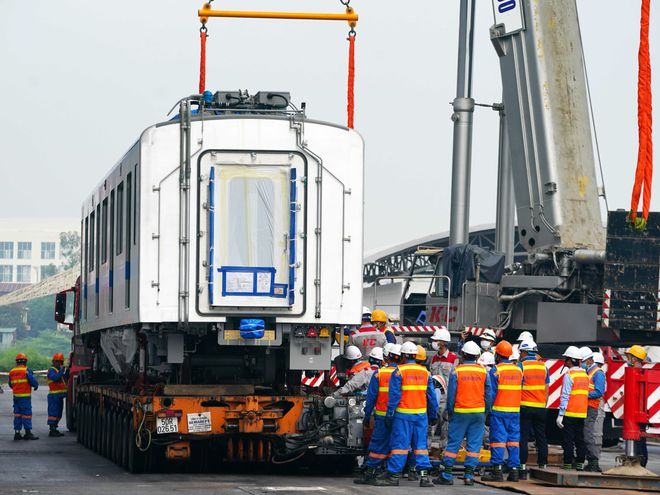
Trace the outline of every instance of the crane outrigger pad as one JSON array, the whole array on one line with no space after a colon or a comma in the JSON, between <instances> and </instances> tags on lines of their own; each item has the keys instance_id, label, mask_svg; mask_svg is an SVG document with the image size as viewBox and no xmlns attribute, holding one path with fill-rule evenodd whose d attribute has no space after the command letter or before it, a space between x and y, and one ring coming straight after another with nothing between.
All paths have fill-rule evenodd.
<instances>
[{"instance_id":1,"label":"crane outrigger pad","mask_svg":"<svg viewBox=\"0 0 660 495\"><path fill-rule=\"evenodd\" d=\"M558 486L584 488L628 489L649 491L654 492L660 492L660 477L638 476L605 475L598 473L585 472L563 470L558 468L551 468L541 469L532 467L530 471L533 478L548 483Z\"/></svg>"}]
</instances>

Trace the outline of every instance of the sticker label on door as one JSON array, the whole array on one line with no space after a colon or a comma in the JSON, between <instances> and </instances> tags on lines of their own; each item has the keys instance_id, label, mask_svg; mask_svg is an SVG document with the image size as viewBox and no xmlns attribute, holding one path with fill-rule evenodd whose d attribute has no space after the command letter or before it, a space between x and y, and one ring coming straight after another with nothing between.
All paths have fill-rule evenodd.
<instances>
[{"instance_id":1,"label":"sticker label on door","mask_svg":"<svg viewBox=\"0 0 660 495\"><path fill-rule=\"evenodd\" d=\"M211 417L211 412L205 412L203 413L197 413L187 414L187 418L188 428L189 433L196 433L209 432L212 430Z\"/></svg>"}]
</instances>

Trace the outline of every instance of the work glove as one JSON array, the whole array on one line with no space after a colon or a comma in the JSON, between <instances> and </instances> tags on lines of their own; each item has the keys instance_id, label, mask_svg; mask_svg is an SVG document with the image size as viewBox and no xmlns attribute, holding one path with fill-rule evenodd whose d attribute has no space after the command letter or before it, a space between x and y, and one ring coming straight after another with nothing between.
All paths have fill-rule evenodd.
<instances>
[{"instance_id":1,"label":"work glove","mask_svg":"<svg viewBox=\"0 0 660 495\"><path fill-rule=\"evenodd\" d=\"M558 415L556 422L556 424L558 427L558 428L562 429L564 428L563 421L564 416L562 415Z\"/></svg>"},{"instance_id":2,"label":"work glove","mask_svg":"<svg viewBox=\"0 0 660 495\"><path fill-rule=\"evenodd\" d=\"M393 417L387 416L384 419L384 423L386 428L389 430L393 429L392 428L393 422Z\"/></svg>"}]
</instances>

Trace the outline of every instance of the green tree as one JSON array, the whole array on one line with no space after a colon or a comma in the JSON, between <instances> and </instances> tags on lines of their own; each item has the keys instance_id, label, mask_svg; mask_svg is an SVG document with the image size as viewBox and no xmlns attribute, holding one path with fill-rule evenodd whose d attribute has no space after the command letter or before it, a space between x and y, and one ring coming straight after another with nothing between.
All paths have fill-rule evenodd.
<instances>
[{"instance_id":1,"label":"green tree","mask_svg":"<svg viewBox=\"0 0 660 495\"><path fill-rule=\"evenodd\" d=\"M60 235L60 250L62 258L64 259L63 266L65 270L74 267L80 260L80 236L77 231L61 232Z\"/></svg>"},{"instance_id":2,"label":"green tree","mask_svg":"<svg viewBox=\"0 0 660 495\"><path fill-rule=\"evenodd\" d=\"M41 269L41 280L44 280L58 273L58 269L55 265L51 263L52 264L42 266Z\"/></svg>"}]
</instances>

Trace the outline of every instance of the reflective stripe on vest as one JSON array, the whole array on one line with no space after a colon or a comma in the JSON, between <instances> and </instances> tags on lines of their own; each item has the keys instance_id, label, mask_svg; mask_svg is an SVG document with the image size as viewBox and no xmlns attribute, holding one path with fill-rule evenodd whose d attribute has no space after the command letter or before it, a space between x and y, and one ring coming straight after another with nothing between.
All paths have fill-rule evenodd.
<instances>
[{"instance_id":1,"label":"reflective stripe on vest","mask_svg":"<svg viewBox=\"0 0 660 495\"><path fill-rule=\"evenodd\" d=\"M361 361L357 363L352 367L351 367L347 374L350 375L354 375L363 370L366 369L370 368L370 364L365 361Z\"/></svg>"},{"instance_id":2,"label":"reflective stripe on vest","mask_svg":"<svg viewBox=\"0 0 660 495\"><path fill-rule=\"evenodd\" d=\"M398 369L401 376L401 398L395 412L403 414L421 414L427 412L427 401L426 392L428 387L429 373L425 368L417 364L408 364L400 365Z\"/></svg>"},{"instance_id":3,"label":"reflective stripe on vest","mask_svg":"<svg viewBox=\"0 0 660 495\"><path fill-rule=\"evenodd\" d=\"M597 372L603 372L598 366L594 365L593 370L588 372L589 384L589 392L595 391L595 386L593 378ZM588 397L588 407L591 407L595 409L599 408L602 397L592 399Z\"/></svg>"},{"instance_id":4,"label":"reflective stripe on vest","mask_svg":"<svg viewBox=\"0 0 660 495\"><path fill-rule=\"evenodd\" d=\"M375 415L382 416L386 416L389 393L389 384L392 374L396 368L394 367L383 367L378 370L377 375L379 385L375 408Z\"/></svg>"},{"instance_id":5,"label":"reflective stripe on vest","mask_svg":"<svg viewBox=\"0 0 660 495\"><path fill-rule=\"evenodd\" d=\"M569 370L569 374L573 382L573 384L566 409L565 416L579 418L586 418L587 414L589 378L583 369L579 369L575 370Z\"/></svg>"},{"instance_id":6,"label":"reflective stripe on vest","mask_svg":"<svg viewBox=\"0 0 660 495\"><path fill-rule=\"evenodd\" d=\"M518 413L520 409L522 390L522 382L523 374L519 367L510 363L501 363L496 366L497 371L496 375L498 379L498 389L493 406L493 411Z\"/></svg>"},{"instance_id":7,"label":"reflective stripe on vest","mask_svg":"<svg viewBox=\"0 0 660 495\"><path fill-rule=\"evenodd\" d=\"M67 386L63 376L58 380L53 381L49 379L47 381L49 389L49 395L54 394L67 394ZM60 371L55 368L49 368L56 372Z\"/></svg>"},{"instance_id":8,"label":"reflective stripe on vest","mask_svg":"<svg viewBox=\"0 0 660 495\"><path fill-rule=\"evenodd\" d=\"M521 405L526 407L545 408L547 403L546 385L547 369L543 362L535 360L522 361L523 371L523 381L521 399Z\"/></svg>"},{"instance_id":9,"label":"reflective stripe on vest","mask_svg":"<svg viewBox=\"0 0 660 495\"><path fill-rule=\"evenodd\" d=\"M12 369L9 374L10 385L12 389L14 397L31 397L31 387L27 378L27 366L19 366Z\"/></svg>"},{"instance_id":10,"label":"reflective stripe on vest","mask_svg":"<svg viewBox=\"0 0 660 495\"><path fill-rule=\"evenodd\" d=\"M485 384L487 377L487 373L485 368L478 364L461 364L456 367L455 371L457 378L457 388L454 408L454 412L459 413L480 413L485 412Z\"/></svg>"}]
</instances>

